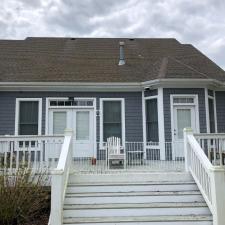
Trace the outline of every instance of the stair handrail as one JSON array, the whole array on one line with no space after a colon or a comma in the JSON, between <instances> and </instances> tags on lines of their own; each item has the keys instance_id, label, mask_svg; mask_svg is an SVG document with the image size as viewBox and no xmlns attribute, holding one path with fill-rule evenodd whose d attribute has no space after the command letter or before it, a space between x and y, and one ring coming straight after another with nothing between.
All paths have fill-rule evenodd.
<instances>
[{"instance_id":1,"label":"stair handrail","mask_svg":"<svg viewBox=\"0 0 225 225\"><path fill-rule=\"evenodd\" d=\"M187 172L191 171L190 172L194 179L209 208L212 213L213 217L213 225L225 225L225 218L224 214L225 208L225 168L221 166L213 166L211 163L193 134L193 130L190 128L184 128L184 141L185 163L185 168Z\"/></svg>"},{"instance_id":2,"label":"stair handrail","mask_svg":"<svg viewBox=\"0 0 225 225\"><path fill-rule=\"evenodd\" d=\"M63 207L66 190L67 185L71 166L72 158L72 130L70 129L65 129L64 136L64 140L58 163L57 168L52 171L51 176L52 174L51 181L51 212L49 221L49 225L62 225L63 219Z\"/></svg>"}]
</instances>

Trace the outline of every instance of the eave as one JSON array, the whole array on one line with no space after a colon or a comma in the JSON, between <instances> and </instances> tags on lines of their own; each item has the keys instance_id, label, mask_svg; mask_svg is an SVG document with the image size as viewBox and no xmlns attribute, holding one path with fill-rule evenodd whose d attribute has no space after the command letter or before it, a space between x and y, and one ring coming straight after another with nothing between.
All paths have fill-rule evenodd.
<instances>
[{"instance_id":1,"label":"eave","mask_svg":"<svg viewBox=\"0 0 225 225\"><path fill-rule=\"evenodd\" d=\"M205 88L205 87L214 89L219 90L225 90L225 83L212 79L156 79L151 81L139 82L129 82L125 83L119 82L109 82L105 83L91 82L0 82L0 91L57 91L64 92L62 91L73 92L96 92L94 91L103 92L110 92L115 91L128 92L141 91L146 88L151 88L153 89L158 87L171 88Z\"/></svg>"}]
</instances>

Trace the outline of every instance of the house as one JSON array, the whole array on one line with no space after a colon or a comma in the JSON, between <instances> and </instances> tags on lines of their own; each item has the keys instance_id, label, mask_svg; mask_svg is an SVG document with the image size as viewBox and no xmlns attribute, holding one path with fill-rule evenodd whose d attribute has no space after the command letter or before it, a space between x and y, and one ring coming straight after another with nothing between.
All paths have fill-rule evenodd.
<instances>
[{"instance_id":1,"label":"house","mask_svg":"<svg viewBox=\"0 0 225 225\"><path fill-rule=\"evenodd\" d=\"M14 155L17 164L23 156L35 165L39 163L56 164L64 171L60 180L67 185L66 173L68 169L65 164L69 159L77 176L89 173L89 178L78 178L86 182L98 180L97 174L104 174L102 178L121 183L120 175L127 181L136 175L137 183L145 180L158 181L154 174L159 173L163 183L172 175L177 176L177 180L170 180L169 188L172 182L197 183L207 205L193 196L198 194L183 193L182 198L186 200L187 194L195 201L200 201L195 209L196 217L180 217L172 212L170 219L160 219L163 214L152 213L150 219L148 213L140 214L142 219L133 218L132 223L161 224L185 224L207 224L221 225L225 223L224 219L220 219L220 208L224 209L225 202L219 203L214 178L209 182L209 170L220 165L220 171L224 169L224 150L225 136L218 133L225 133L225 72L218 66L193 46L189 44L182 44L175 39L145 38L130 39L124 38L27 38L23 40L0 40L0 106L0 150L4 153L21 152ZM106 143L108 137L119 137L121 147L125 152L125 156L123 168L108 168L106 160L107 156ZM119 221L104 219L105 224L131 223L130 219L125 219L120 217ZM70 145L66 145L63 135L66 128L70 128L73 132L69 140ZM70 219L64 224L74 224L73 211L64 213ZM183 130L187 127L191 128L196 136L187 133L185 144ZM62 223L62 213L52 217L55 223ZM80 212L80 218L86 217L90 213L94 217L93 212L84 208L85 213ZM56 190L63 194L61 200L57 200L57 205L65 197L64 192L53 185L53 194ZM164 205L162 212L173 209L178 210L174 205L168 208ZM81 219L79 223L90 223L91 221ZM196 153L200 148L205 155ZM130 206L123 205L127 213ZM115 216L116 212L113 207L111 215ZM202 162L197 170L194 166ZM195 187L191 184L192 191L196 191ZM67 157L61 158L63 151ZM139 179L138 170L143 177ZM58 207L59 213L64 210ZM31 153L29 158L25 152ZM58 181L57 175L53 183ZM191 208L187 213L192 214ZM16 144L12 148L11 142ZM97 218L94 223L99 224ZM213 219L209 216L213 213Z\"/></svg>"}]
</instances>

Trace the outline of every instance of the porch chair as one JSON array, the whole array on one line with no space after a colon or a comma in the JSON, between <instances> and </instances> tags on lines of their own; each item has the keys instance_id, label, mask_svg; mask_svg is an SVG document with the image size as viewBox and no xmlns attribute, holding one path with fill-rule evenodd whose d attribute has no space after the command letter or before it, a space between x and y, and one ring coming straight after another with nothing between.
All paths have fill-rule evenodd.
<instances>
[{"instance_id":1,"label":"porch chair","mask_svg":"<svg viewBox=\"0 0 225 225\"><path fill-rule=\"evenodd\" d=\"M121 139L117 137L109 137L107 140L106 146L107 150L107 164L109 169L124 169L126 164L126 159L125 161L126 155L124 149L121 145Z\"/></svg>"}]
</instances>

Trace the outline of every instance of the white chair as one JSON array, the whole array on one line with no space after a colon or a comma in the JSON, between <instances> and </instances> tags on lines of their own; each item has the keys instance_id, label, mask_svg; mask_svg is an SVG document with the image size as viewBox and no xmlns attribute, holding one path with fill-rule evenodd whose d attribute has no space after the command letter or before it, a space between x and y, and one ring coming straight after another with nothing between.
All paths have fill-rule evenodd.
<instances>
[{"instance_id":1,"label":"white chair","mask_svg":"<svg viewBox=\"0 0 225 225\"><path fill-rule=\"evenodd\" d=\"M126 164L125 158L126 156L125 152L122 146L121 147L121 142L120 138L116 137L111 137L107 139L107 145L106 143L107 151L107 160L108 168L111 169L124 169Z\"/></svg>"}]
</instances>

